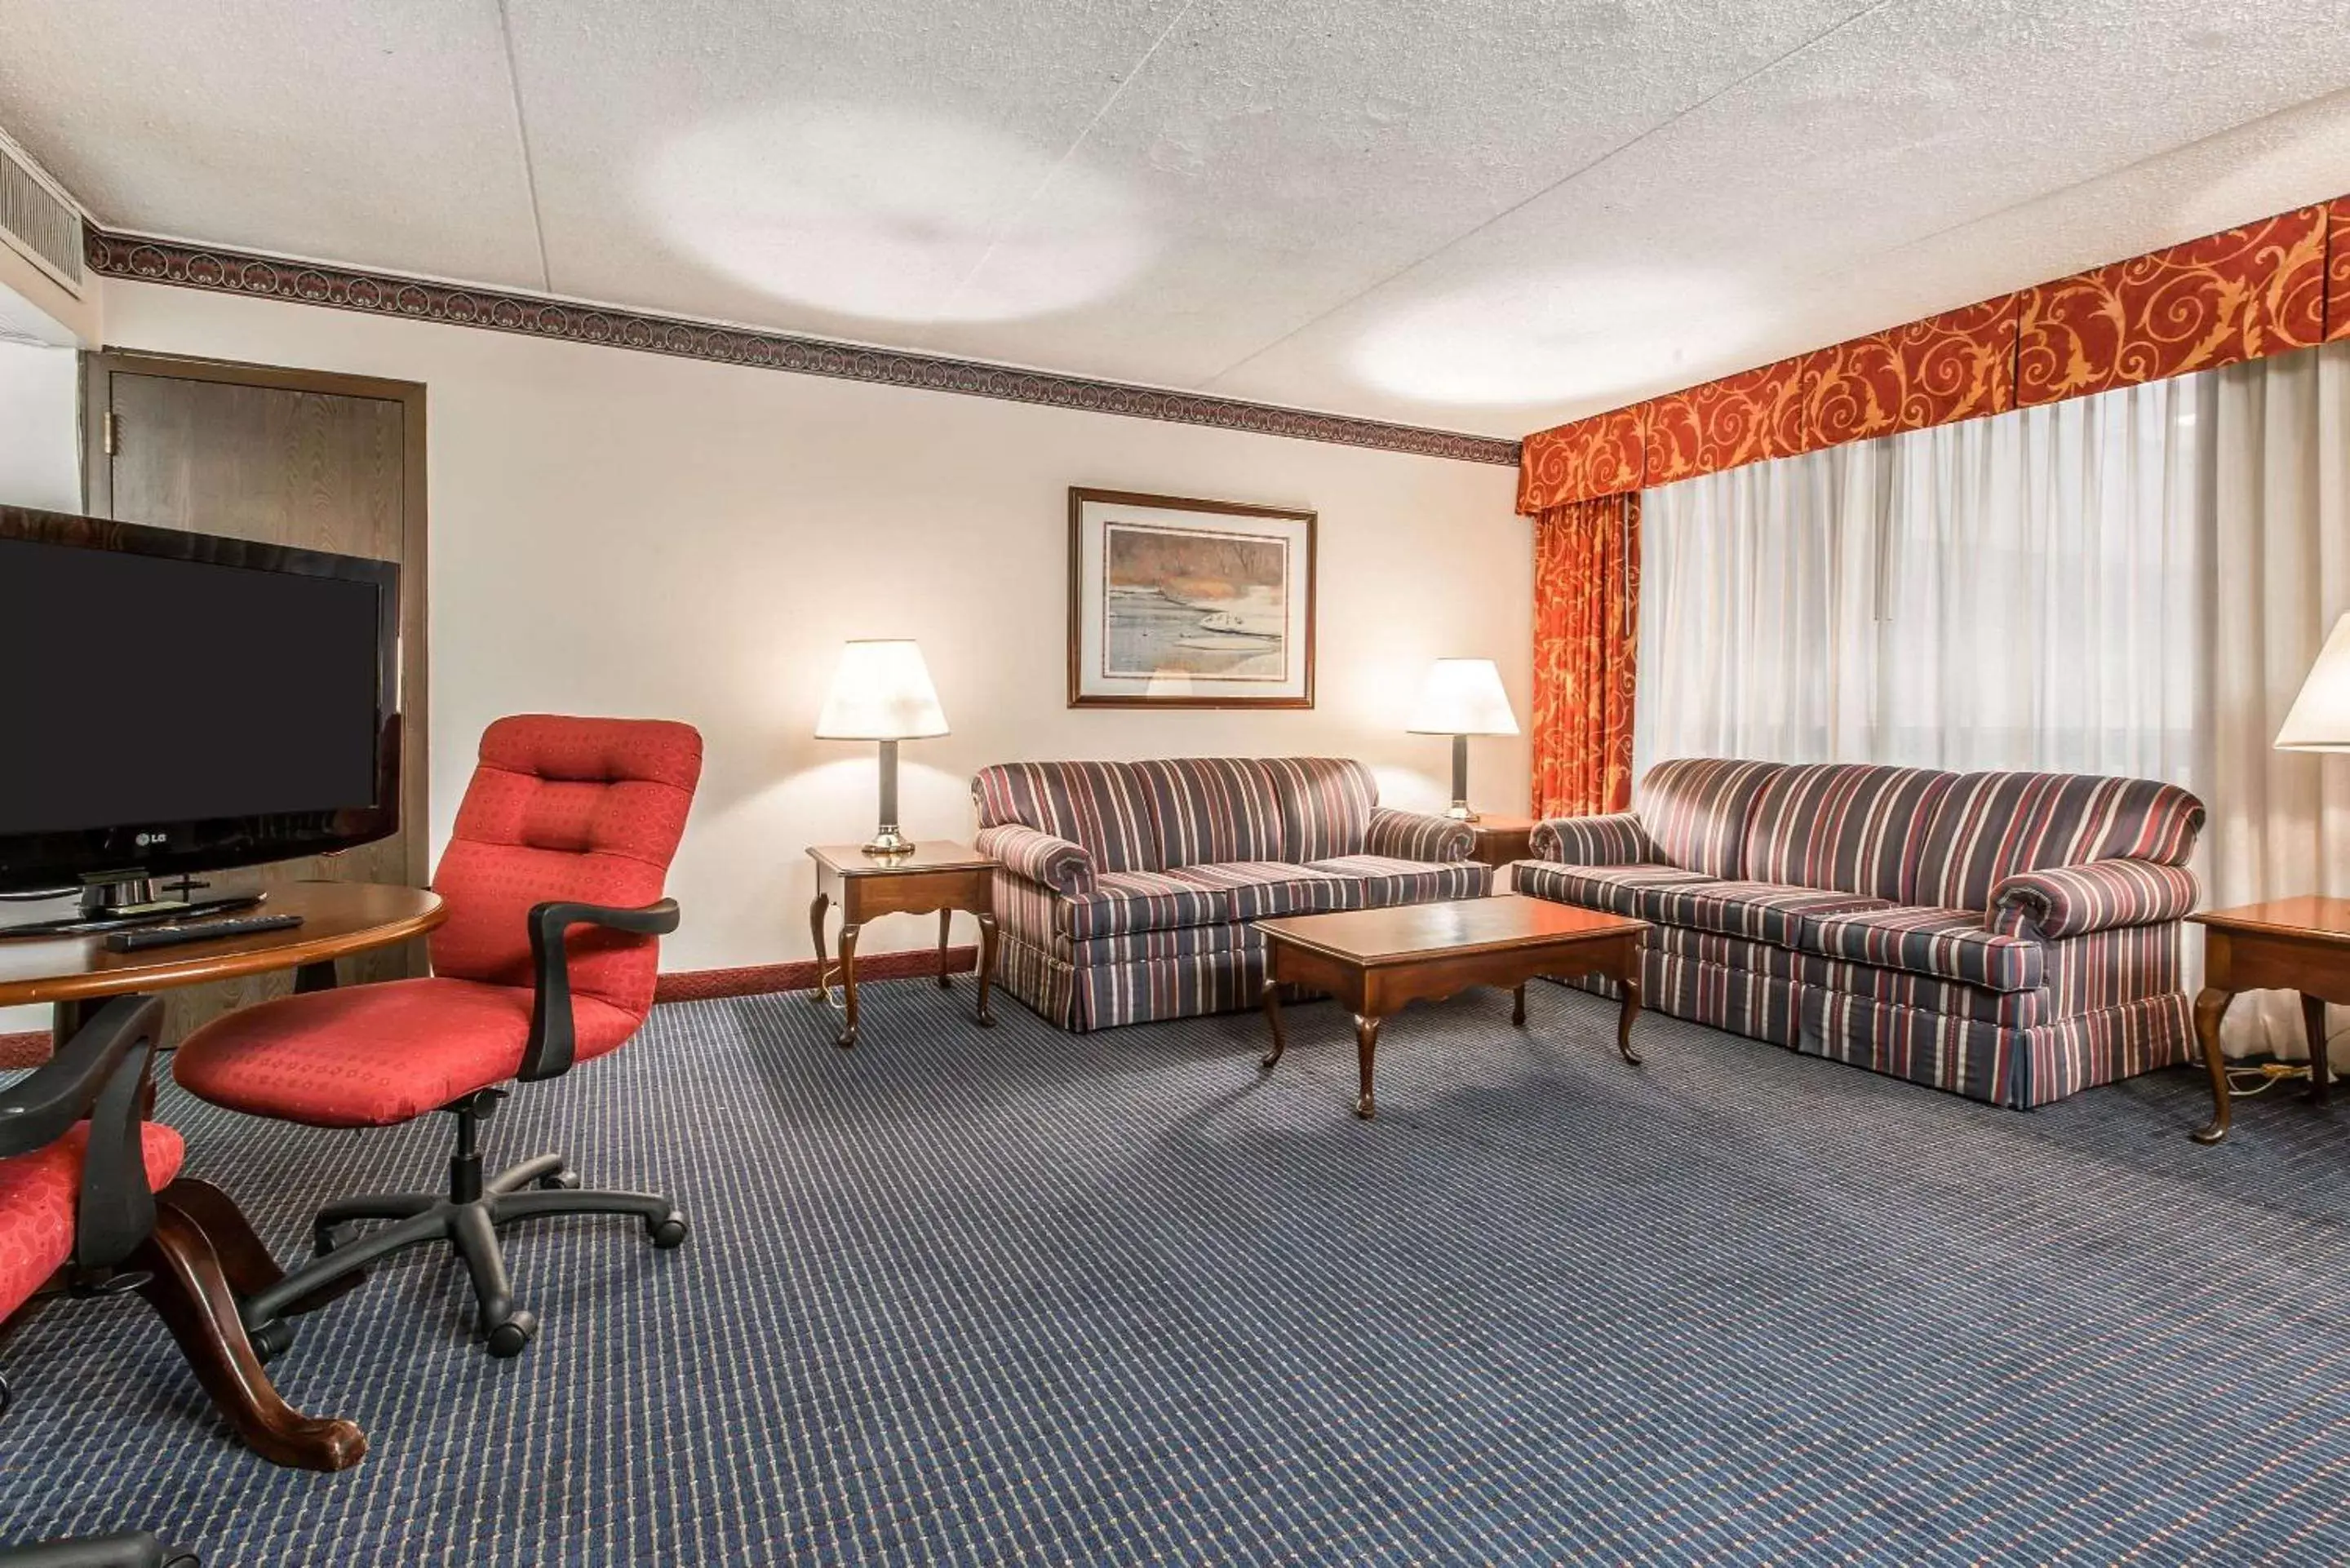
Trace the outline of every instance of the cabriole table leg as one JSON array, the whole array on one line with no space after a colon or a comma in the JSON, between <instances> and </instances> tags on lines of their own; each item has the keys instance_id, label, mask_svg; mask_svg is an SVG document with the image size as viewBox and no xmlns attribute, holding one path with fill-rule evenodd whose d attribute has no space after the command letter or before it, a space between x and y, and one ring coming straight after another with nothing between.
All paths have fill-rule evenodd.
<instances>
[{"instance_id":1,"label":"cabriole table leg","mask_svg":"<svg viewBox=\"0 0 2350 1568\"><path fill-rule=\"evenodd\" d=\"M1375 1056L1381 1022L1378 1017L1356 1014L1358 1053L1358 1096L1355 1111L1359 1118L1368 1120L1376 1117L1374 1085Z\"/></svg>"},{"instance_id":2,"label":"cabriole table leg","mask_svg":"<svg viewBox=\"0 0 2350 1568\"><path fill-rule=\"evenodd\" d=\"M2189 1135L2198 1143L2213 1144L2226 1138L2231 1126L2231 1095L2220 1043L2220 1023L2232 999L2232 992L2208 987L2199 994L2194 1007L2195 1027L2209 1075L2214 1104L2212 1119Z\"/></svg>"}]
</instances>

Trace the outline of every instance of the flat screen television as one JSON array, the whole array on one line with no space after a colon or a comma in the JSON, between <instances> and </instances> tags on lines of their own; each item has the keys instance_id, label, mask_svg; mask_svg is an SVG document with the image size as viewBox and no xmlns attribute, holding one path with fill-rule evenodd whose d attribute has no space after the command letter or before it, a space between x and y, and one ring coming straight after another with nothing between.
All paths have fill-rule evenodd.
<instances>
[{"instance_id":1,"label":"flat screen television","mask_svg":"<svg viewBox=\"0 0 2350 1568\"><path fill-rule=\"evenodd\" d=\"M0 506L0 892L135 885L150 878L213 871L349 848L392 835L400 826L399 566L387 562L67 514Z\"/></svg>"}]
</instances>

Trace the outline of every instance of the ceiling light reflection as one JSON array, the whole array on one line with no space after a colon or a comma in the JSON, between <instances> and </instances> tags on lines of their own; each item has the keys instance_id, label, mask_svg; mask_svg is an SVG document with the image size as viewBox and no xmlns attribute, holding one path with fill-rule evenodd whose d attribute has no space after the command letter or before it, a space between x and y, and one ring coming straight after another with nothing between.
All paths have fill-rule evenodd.
<instances>
[{"instance_id":1,"label":"ceiling light reflection","mask_svg":"<svg viewBox=\"0 0 2350 1568\"><path fill-rule=\"evenodd\" d=\"M1592 400L1639 393L1679 379L1702 378L1760 334L1762 310L1747 284L1721 274L1659 268L1633 271L1572 269L1496 280L1407 306L1375 323L1358 337L1350 358L1356 373L1378 389L1438 403L1499 406Z\"/></svg>"},{"instance_id":2,"label":"ceiling light reflection","mask_svg":"<svg viewBox=\"0 0 2350 1568\"><path fill-rule=\"evenodd\" d=\"M702 122L657 148L639 171L638 197L667 243L762 293L832 311L890 321L992 321L1039 316L1113 295L1139 274L1156 248L1139 202L1114 181L1024 145L994 129L884 108L831 103L778 105Z\"/></svg>"}]
</instances>

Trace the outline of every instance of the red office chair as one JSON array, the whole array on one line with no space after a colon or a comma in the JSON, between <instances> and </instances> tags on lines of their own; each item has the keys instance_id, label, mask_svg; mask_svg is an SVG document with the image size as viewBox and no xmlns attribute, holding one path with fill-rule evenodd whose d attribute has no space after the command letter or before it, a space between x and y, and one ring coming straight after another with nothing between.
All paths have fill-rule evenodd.
<instances>
[{"instance_id":1,"label":"red office chair","mask_svg":"<svg viewBox=\"0 0 2350 1568\"><path fill-rule=\"evenodd\" d=\"M683 1242L687 1222L665 1196L582 1189L560 1155L541 1155L484 1181L476 1136L510 1081L548 1079L625 1043L642 1023L654 996L658 936L676 929L678 906L660 895L701 773L702 742L694 729L673 722L523 716L492 724L434 882L452 915L430 940L432 977L293 995L229 1014L198 1030L178 1051L172 1072L188 1091L230 1109L324 1127L400 1125L436 1109L454 1114L456 1138L447 1192L361 1196L328 1204L315 1219L316 1261L243 1300L243 1317L257 1350L274 1355L292 1340L285 1316L325 1286L394 1252L435 1241L451 1241L469 1272L480 1307L480 1328L494 1355L518 1355L537 1331L535 1316L515 1307L496 1231L512 1220L557 1214L608 1213L639 1217L657 1248ZM345 1225L380 1219L393 1222L343 1241Z\"/></svg>"},{"instance_id":2,"label":"red office chair","mask_svg":"<svg viewBox=\"0 0 2350 1568\"><path fill-rule=\"evenodd\" d=\"M0 1319L9 1318L64 1269L68 1287L78 1294L110 1293L149 1283L148 1273L121 1269L149 1239L156 1221L155 1194L173 1181L183 1158L183 1140L172 1127L143 1120L142 1105L146 1065L161 1024L162 1004L151 998L124 997L105 1003L45 1065L0 1093ZM0 1380L0 1412L9 1402L7 1385Z\"/></svg>"}]
</instances>

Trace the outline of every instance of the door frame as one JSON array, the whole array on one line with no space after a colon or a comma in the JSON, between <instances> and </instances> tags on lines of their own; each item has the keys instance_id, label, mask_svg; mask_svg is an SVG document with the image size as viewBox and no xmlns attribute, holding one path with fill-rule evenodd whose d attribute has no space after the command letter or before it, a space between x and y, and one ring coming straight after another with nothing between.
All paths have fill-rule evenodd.
<instances>
[{"instance_id":1,"label":"door frame","mask_svg":"<svg viewBox=\"0 0 2350 1568\"><path fill-rule=\"evenodd\" d=\"M396 402L403 406L401 614L402 663L408 664L411 649L414 679L401 678L403 794L415 811L401 811L410 884L426 886L430 863L429 676L427 446L427 387L419 382L109 348L79 355L84 512L94 516L113 517L111 472L104 438L114 374L126 374Z\"/></svg>"}]
</instances>

